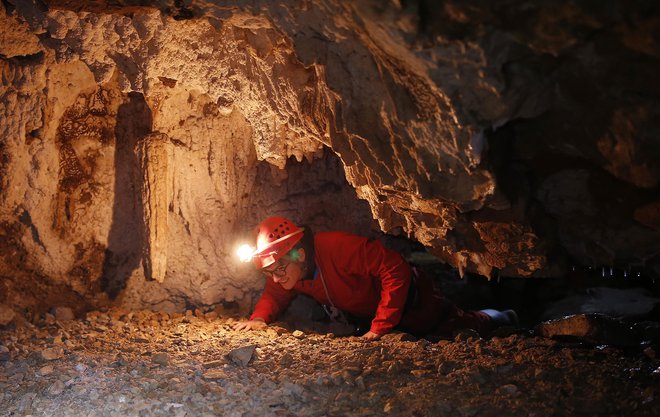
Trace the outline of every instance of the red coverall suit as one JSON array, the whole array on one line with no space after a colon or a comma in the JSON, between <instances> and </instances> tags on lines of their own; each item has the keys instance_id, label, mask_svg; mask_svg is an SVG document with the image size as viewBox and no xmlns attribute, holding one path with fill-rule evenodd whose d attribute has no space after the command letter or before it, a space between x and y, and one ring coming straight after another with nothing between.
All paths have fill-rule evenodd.
<instances>
[{"instance_id":1,"label":"red coverall suit","mask_svg":"<svg viewBox=\"0 0 660 417\"><path fill-rule=\"evenodd\" d=\"M397 326L404 331L420 335L431 333L450 335L455 329L472 328L483 334L491 330L491 318L484 313L463 311L434 290L429 279L420 274L412 281L412 269L398 253L385 248L380 242L343 232L321 232L314 236L316 271L314 279L299 280L292 290L285 290L270 277L250 319L261 318L267 323L273 322L286 308L297 293L306 294L322 304L331 305L362 320L371 320L371 332L382 335L387 333ZM416 285L416 300L404 311L410 285ZM327 288L328 299L323 283Z\"/></svg>"}]
</instances>

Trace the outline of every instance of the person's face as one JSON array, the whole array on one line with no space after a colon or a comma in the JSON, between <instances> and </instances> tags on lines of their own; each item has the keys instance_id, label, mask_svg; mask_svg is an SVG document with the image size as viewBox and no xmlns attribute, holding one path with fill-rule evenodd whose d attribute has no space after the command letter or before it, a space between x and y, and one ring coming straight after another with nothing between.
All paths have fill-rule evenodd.
<instances>
[{"instance_id":1,"label":"person's face","mask_svg":"<svg viewBox=\"0 0 660 417\"><path fill-rule=\"evenodd\" d=\"M293 288L298 281L302 278L304 271L304 262L305 258L303 249L299 249L299 261L293 261L287 256L279 259L278 261L266 268L262 269L262 272L268 277L272 277L275 282L281 285L284 289L289 290Z\"/></svg>"}]
</instances>

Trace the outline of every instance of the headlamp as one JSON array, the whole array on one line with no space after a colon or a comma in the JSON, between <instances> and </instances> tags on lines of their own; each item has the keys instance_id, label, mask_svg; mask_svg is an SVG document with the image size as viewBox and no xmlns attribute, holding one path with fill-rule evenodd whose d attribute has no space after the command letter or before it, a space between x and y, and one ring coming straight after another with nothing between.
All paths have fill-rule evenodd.
<instances>
[{"instance_id":1,"label":"headlamp","mask_svg":"<svg viewBox=\"0 0 660 417\"><path fill-rule=\"evenodd\" d=\"M242 262L246 262L246 263L251 261L255 254L256 250L255 248L247 244L243 244L238 248L237 253L237 254Z\"/></svg>"}]
</instances>

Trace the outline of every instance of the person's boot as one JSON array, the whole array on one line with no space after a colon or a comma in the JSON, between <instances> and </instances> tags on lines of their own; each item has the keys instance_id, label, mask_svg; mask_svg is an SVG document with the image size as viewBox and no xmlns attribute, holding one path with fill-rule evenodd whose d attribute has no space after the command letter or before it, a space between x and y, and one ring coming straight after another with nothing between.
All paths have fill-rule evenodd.
<instances>
[{"instance_id":1,"label":"person's boot","mask_svg":"<svg viewBox=\"0 0 660 417\"><path fill-rule=\"evenodd\" d=\"M493 322L494 328L506 326L509 326L517 328L519 325L519 321L517 313L513 310L510 309L501 311L492 309L487 309L483 310L479 310L489 316Z\"/></svg>"}]
</instances>

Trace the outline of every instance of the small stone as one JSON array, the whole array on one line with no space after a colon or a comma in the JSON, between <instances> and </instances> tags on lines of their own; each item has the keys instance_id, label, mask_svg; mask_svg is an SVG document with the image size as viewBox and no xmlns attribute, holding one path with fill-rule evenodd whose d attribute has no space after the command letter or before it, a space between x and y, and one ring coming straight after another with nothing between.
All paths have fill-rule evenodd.
<instances>
[{"instance_id":1,"label":"small stone","mask_svg":"<svg viewBox=\"0 0 660 417\"><path fill-rule=\"evenodd\" d=\"M280 360L280 366L286 368L288 368L293 363L293 359L292 355L287 352L283 354Z\"/></svg>"},{"instance_id":2,"label":"small stone","mask_svg":"<svg viewBox=\"0 0 660 417\"><path fill-rule=\"evenodd\" d=\"M395 404L394 400L390 399L385 404L383 410L385 413L389 413L393 412L395 408Z\"/></svg>"},{"instance_id":3,"label":"small stone","mask_svg":"<svg viewBox=\"0 0 660 417\"><path fill-rule=\"evenodd\" d=\"M231 351L227 354L227 358L232 362L240 366L247 366L251 359L253 355L257 345L250 345L248 346L242 347Z\"/></svg>"},{"instance_id":4,"label":"small stone","mask_svg":"<svg viewBox=\"0 0 660 417\"><path fill-rule=\"evenodd\" d=\"M648 347L643 350L643 352L644 354L651 359L655 359L656 357L656 353L655 351L652 347Z\"/></svg>"},{"instance_id":5,"label":"small stone","mask_svg":"<svg viewBox=\"0 0 660 417\"><path fill-rule=\"evenodd\" d=\"M303 332L299 330L296 330L291 334L295 337L299 339L303 339L305 336Z\"/></svg>"},{"instance_id":6,"label":"small stone","mask_svg":"<svg viewBox=\"0 0 660 417\"><path fill-rule=\"evenodd\" d=\"M228 377L225 371L221 369L214 369L206 372L201 376L206 380L210 380L227 379Z\"/></svg>"},{"instance_id":7,"label":"small stone","mask_svg":"<svg viewBox=\"0 0 660 417\"><path fill-rule=\"evenodd\" d=\"M52 365L47 365L41 368L40 368L38 372L40 376L45 376L49 375L53 373L54 369Z\"/></svg>"},{"instance_id":8,"label":"small stone","mask_svg":"<svg viewBox=\"0 0 660 417\"><path fill-rule=\"evenodd\" d=\"M54 307L52 311L53 314L56 320L61 321L69 321L75 319L75 315L72 309L68 307L63 307L59 306L61 307Z\"/></svg>"},{"instance_id":9,"label":"small stone","mask_svg":"<svg viewBox=\"0 0 660 417\"><path fill-rule=\"evenodd\" d=\"M517 386L512 384L507 384L502 386L497 390L500 392L505 394L514 396L518 394L519 391Z\"/></svg>"},{"instance_id":10,"label":"small stone","mask_svg":"<svg viewBox=\"0 0 660 417\"><path fill-rule=\"evenodd\" d=\"M432 372L429 370L421 369L417 369L415 370L411 370L410 373L414 376L420 378L418 377L422 377L426 375L428 375Z\"/></svg>"},{"instance_id":11,"label":"small stone","mask_svg":"<svg viewBox=\"0 0 660 417\"><path fill-rule=\"evenodd\" d=\"M384 341L397 342L414 342L418 340L416 337L408 333L400 332L394 332L387 334L383 335L381 339Z\"/></svg>"},{"instance_id":12,"label":"small stone","mask_svg":"<svg viewBox=\"0 0 660 417\"><path fill-rule=\"evenodd\" d=\"M366 388L365 384L364 379L362 376L358 376L355 380L355 383L357 387L361 390L365 390Z\"/></svg>"},{"instance_id":13,"label":"small stone","mask_svg":"<svg viewBox=\"0 0 660 417\"><path fill-rule=\"evenodd\" d=\"M450 361L446 361L441 363L438 367L438 373L442 375L447 375L457 369L459 365L457 363Z\"/></svg>"},{"instance_id":14,"label":"small stone","mask_svg":"<svg viewBox=\"0 0 660 417\"><path fill-rule=\"evenodd\" d=\"M6 346L2 345L0 345L0 362L3 362L8 361L11 359L11 355L9 350Z\"/></svg>"},{"instance_id":15,"label":"small stone","mask_svg":"<svg viewBox=\"0 0 660 417\"><path fill-rule=\"evenodd\" d=\"M62 393L66 387L64 383L62 381L58 380L57 379L48 389L48 394L54 396L58 395Z\"/></svg>"},{"instance_id":16,"label":"small stone","mask_svg":"<svg viewBox=\"0 0 660 417\"><path fill-rule=\"evenodd\" d=\"M205 369L209 369L221 366L225 364L227 362L223 360L212 360L214 361L209 361L202 364L204 365L202 365Z\"/></svg>"},{"instance_id":17,"label":"small stone","mask_svg":"<svg viewBox=\"0 0 660 417\"><path fill-rule=\"evenodd\" d=\"M14 320L15 316L15 312L8 306L4 304L0 304L0 326L5 326L9 324Z\"/></svg>"},{"instance_id":18,"label":"small stone","mask_svg":"<svg viewBox=\"0 0 660 417\"><path fill-rule=\"evenodd\" d=\"M167 366L169 363L169 356L167 353L163 352L158 352L160 353L155 353L152 357L152 362L163 366Z\"/></svg>"},{"instance_id":19,"label":"small stone","mask_svg":"<svg viewBox=\"0 0 660 417\"><path fill-rule=\"evenodd\" d=\"M471 342L482 339L481 338L479 334L479 333L472 329L464 329L457 332L454 337L454 341L459 342Z\"/></svg>"},{"instance_id":20,"label":"small stone","mask_svg":"<svg viewBox=\"0 0 660 417\"><path fill-rule=\"evenodd\" d=\"M41 353L42 360L43 359L49 361L58 359L64 356L64 351L62 347L52 347L54 348L50 348L44 349Z\"/></svg>"}]
</instances>

